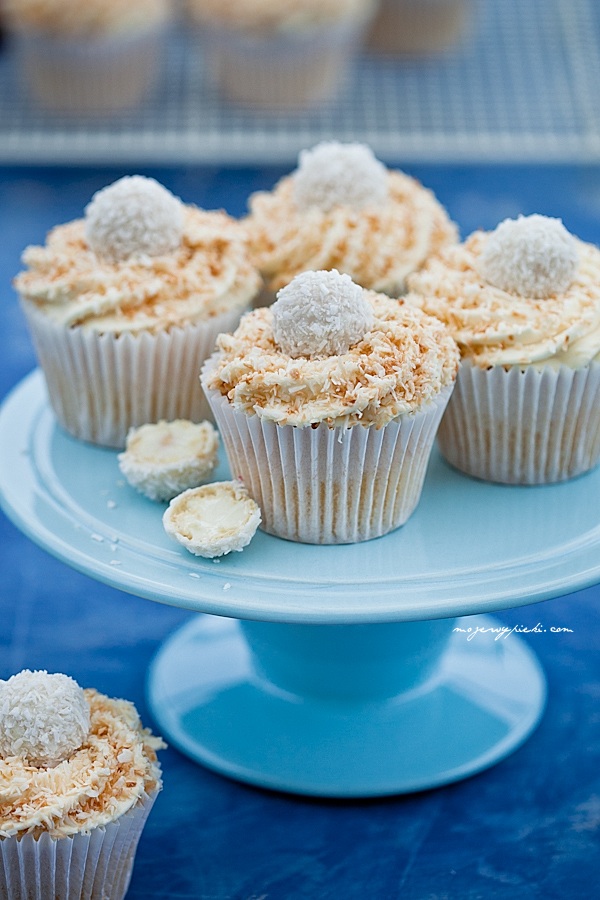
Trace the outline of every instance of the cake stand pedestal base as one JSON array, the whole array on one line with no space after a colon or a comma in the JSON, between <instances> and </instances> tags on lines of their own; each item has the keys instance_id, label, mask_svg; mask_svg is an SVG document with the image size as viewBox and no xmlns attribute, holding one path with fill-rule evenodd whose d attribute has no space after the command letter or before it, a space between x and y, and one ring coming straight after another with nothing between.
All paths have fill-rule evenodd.
<instances>
[{"instance_id":1,"label":"cake stand pedestal base","mask_svg":"<svg viewBox=\"0 0 600 900\"><path fill-rule=\"evenodd\" d=\"M488 631L500 625L487 616L387 624L304 625L243 621L200 615L168 639L157 655L149 672L149 703L163 735L192 759L235 779L272 789L325 797L369 797L417 791L456 781L493 765L518 747L537 725L545 703L545 678L535 657L521 639Z\"/></svg>"}]
</instances>

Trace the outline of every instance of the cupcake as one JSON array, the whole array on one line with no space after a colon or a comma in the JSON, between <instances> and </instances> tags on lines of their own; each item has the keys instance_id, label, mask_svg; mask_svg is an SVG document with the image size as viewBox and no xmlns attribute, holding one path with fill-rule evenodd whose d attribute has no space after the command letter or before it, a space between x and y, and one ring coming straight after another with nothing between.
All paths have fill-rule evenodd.
<instances>
[{"instance_id":1,"label":"cupcake","mask_svg":"<svg viewBox=\"0 0 600 900\"><path fill-rule=\"evenodd\" d=\"M211 75L224 96L235 102L267 109L296 109L314 105L332 98L340 87L373 12L374 0L287 0L281 3L271 0L187 0L190 18L196 25L201 50Z\"/></svg>"},{"instance_id":2,"label":"cupcake","mask_svg":"<svg viewBox=\"0 0 600 900\"><path fill-rule=\"evenodd\" d=\"M463 245L449 248L408 281L413 294L407 299L444 321L460 346L462 359L456 387L438 434L440 450L451 464L467 474L486 480L512 484L543 484L566 480L593 468L600 458L600 250L571 236L558 219L535 215L504 221L492 233L474 232Z\"/></svg>"},{"instance_id":3,"label":"cupcake","mask_svg":"<svg viewBox=\"0 0 600 900\"><path fill-rule=\"evenodd\" d=\"M82 690L74 680L65 675L25 670L0 683L0 895L7 900L56 900L122 900L128 888L138 842L147 817L162 785L156 751L166 745L142 726L134 706L127 701L111 699L92 689Z\"/></svg>"},{"instance_id":4,"label":"cupcake","mask_svg":"<svg viewBox=\"0 0 600 900\"><path fill-rule=\"evenodd\" d=\"M166 27L172 15L171 0L130 0L126 3L111 0L4 0L6 20L25 81L33 97L42 105L50 110L74 113L103 113L121 110L136 104L153 84L157 74Z\"/></svg>"},{"instance_id":5,"label":"cupcake","mask_svg":"<svg viewBox=\"0 0 600 900\"><path fill-rule=\"evenodd\" d=\"M241 480L262 511L264 530L281 538L316 544L352 543L380 536L405 523L418 502L437 426L453 387L458 361L458 349L442 323L405 304L362 288L339 271L304 272L279 292L275 304L246 313L234 334L219 336L218 350L203 368L202 382L219 426L233 476Z\"/></svg>"},{"instance_id":6,"label":"cupcake","mask_svg":"<svg viewBox=\"0 0 600 900\"><path fill-rule=\"evenodd\" d=\"M403 55L419 55L437 53L455 45L464 35L470 23L473 4L472 0L380 0L378 11L372 23L368 38L368 46L383 53Z\"/></svg>"},{"instance_id":7,"label":"cupcake","mask_svg":"<svg viewBox=\"0 0 600 900\"><path fill-rule=\"evenodd\" d=\"M263 276L272 301L274 293L304 270L335 269L346 274L363 287L395 297L403 293L407 276L422 267L428 258L459 239L457 229L431 191L403 172L387 170L366 145L324 142L300 153L297 169L277 183L272 191L254 193L249 200L250 214L246 220L252 256Z\"/></svg>"},{"instance_id":8,"label":"cupcake","mask_svg":"<svg viewBox=\"0 0 600 900\"><path fill-rule=\"evenodd\" d=\"M123 448L129 428L163 419L201 421L209 413L197 380L202 361L211 354L217 333L234 327L258 290L261 278L249 260L243 230L228 214L185 206L153 179L136 176L124 178L96 194L84 213L86 217L51 230L44 247L28 247L22 259L27 267L15 280L48 387L50 401L61 425L74 436L101 445Z\"/></svg>"}]
</instances>

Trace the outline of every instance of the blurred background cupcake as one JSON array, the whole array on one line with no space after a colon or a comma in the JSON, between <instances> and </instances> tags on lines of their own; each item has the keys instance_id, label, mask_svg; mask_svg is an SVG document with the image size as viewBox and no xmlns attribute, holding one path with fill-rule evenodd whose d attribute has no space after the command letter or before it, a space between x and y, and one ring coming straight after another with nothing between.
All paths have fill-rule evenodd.
<instances>
[{"instance_id":1,"label":"blurred background cupcake","mask_svg":"<svg viewBox=\"0 0 600 900\"><path fill-rule=\"evenodd\" d=\"M535 214L503 221L492 233L475 232L461 245L449 248L408 280L413 293L407 298L446 323L461 349L462 361L455 390L438 431L439 448L452 465L466 473L485 480L515 484L542 484L563 481L588 471L600 461L600 250L571 236L559 220Z\"/></svg>"},{"instance_id":2,"label":"blurred background cupcake","mask_svg":"<svg viewBox=\"0 0 600 900\"><path fill-rule=\"evenodd\" d=\"M182 202L153 179L130 175L99 191L85 209L85 217L54 228L43 246L28 247L22 257L27 268L14 280L48 387L50 401L60 424L74 436L101 445L123 448L129 428L161 420L187 419L198 422L209 413L199 382L201 364L212 352L218 333L234 328L260 288L260 278L250 260L242 226L223 211L206 211Z\"/></svg>"},{"instance_id":3,"label":"blurred background cupcake","mask_svg":"<svg viewBox=\"0 0 600 900\"><path fill-rule=\"evenodd\" d=\"M459 356L455 342L440 321L398 301L359 287L349 276L335 271L303 272L279 292L275 304L245 314L233 335L220 335L217 351L204 366L202 381L220 430L233 477L240 479L261 509L263 530L289 540L317 544L353 543L381 536L405 523L418 503L437 427L454 386Z\"/></svg>"},{"instance_id":4,"label":"blurred background cupcake","mask_svg":"<svg viewBox=\"0 0 600 900\"><path fill-rule=\"evenodd\" d=\"M469 29L473 8L473 0L380 0L378 11L372 23L368 38L369 47L384 53L403 55L426 55L440 52L453 46L462 39Z\"/></svg>"},{"instance_id":5,"label":"blurred background cupcake","mask_svg":"<svg viewBox=\"0 0 600 900\"><path fill-rule=\"evenodd\" d=\"M264 279L266 291L262 298L263 304L272 301L276 292L304 270L334 269L349 275L363 287L396 297L404 292L408 275L420 268L443 247L458 240L458 230L432 192L401 171L387 169L365 144L326 141L300 153L297 170L280 180L271 191L256 192L249 199L250 214L245 220L252 256Z\"/></svg>"},{"instance_id":6,"label":"blurred background cupcake","mask_svg":"<svg viewBox=\"0 0 600 900\"><path fill-rule=\"evenodd\" d=\"M3 900L101 900L122 900L129 885L137 846L147 817L162 786L161 769L155 752L166 745L142 726L136 708L128 701L110 698L92 689L83 690L71 677L61 674L25 670L0 683L0 894Z\"/></svg>"},{"instance_id":7,"label":"blurred background cupcake","mask_svg":"<svg viewBox=\"0 0 600 900\"><path fill-rule=\"evenodd\" d=\"M108 113L126 109L136 104L152 87L160 70L164 37L172 15L172 0L40 0L4 0L6 22L14 52L27 88L34 99L45 108L59 112L78 114Z\"/></svg>"},{"instance_id":8,"label":"blurred background cupcake","mask_svg":"<svg viewBox=\"0 0 600 900\"><path fill-rule=\"evenodd\" d=\"M288 109L307 107L329 99L335 95L343 80L374 10L374 0L226 0L187 0L189 15L197 26L197 35L211 75L225 96L232 101L263 108Z\"/></svg>"}]
</instances>

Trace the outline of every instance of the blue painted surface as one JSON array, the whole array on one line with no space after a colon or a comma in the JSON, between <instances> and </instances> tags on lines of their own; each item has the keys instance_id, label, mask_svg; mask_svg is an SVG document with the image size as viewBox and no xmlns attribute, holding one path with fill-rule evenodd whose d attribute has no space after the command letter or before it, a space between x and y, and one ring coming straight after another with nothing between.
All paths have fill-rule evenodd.
<instances>
[{"instance_id":1,"label":"blue painted surface","mask_svg":"<svg viewBox=\"0 0 600 900\"><path fill-rule=\"evenodd\" d=\"M541 625L547 631L524 636L544 666L549 686L548 709L538 729L518 752L488 771L456 785L407 797L364 801L321 801L270 793L231 782L202 768L171 748L162 754L166 785L143 835L129 895L134 900L193 898L200 900L322 900L402 897L408 900L455 900L596 897L600 847L600 735L599 588L593 588L562 598L501 614L508 627ZM49 557L0 516L0 678L26 667L68 672L84 684L133 700L149 722L143 689L148 665L163 640L192 614L127 595L93 581ZM600 243L600 168L410 168L434 189L466 234L476 226L491 227L503 216L536 211L559 216L582 238ZM80 214L92 191L124 173L116 170L1 170L0 175L0 342L0 397L36 364L10 284L25 244L42 240L48 227ZM152 172L187 201L240 214L249 190L270 186L279 173L272 170L199 171L191 169ZM551 626L571 629L565 633L550 633Z\"/></svg>"}]
</instances>

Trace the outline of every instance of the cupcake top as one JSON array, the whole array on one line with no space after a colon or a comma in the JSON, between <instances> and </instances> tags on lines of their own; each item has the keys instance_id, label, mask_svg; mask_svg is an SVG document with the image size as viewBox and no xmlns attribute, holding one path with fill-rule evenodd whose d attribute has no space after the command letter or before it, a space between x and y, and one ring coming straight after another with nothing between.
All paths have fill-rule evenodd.
<instances>
[{"instance_id":1,"label":"cupcake top","mask_svg":"<svg viewBox=\"0 0 600 900\"><path fill-rule=\"evenodd\" d=\"M223 25L246 31L296 31L346 19L351 20L365 18L371 11L374 5L373 0L276 0L197 0L186 0L192 17L202 22Z\"/></svg>"},{"instance_id":2,"label":"cupcake top","mask_svg":"<svg viewBox=\"0 0 600 900\"><path fill-rule=\"evenodd\" d=\"M356 286L348 276L335 271L302 273L280 292L272 307L257 309L245 315L233 335L220 335L217 341L219 351L206 366L203 377L207 388L218 390L235 408L273 422L300 427L325 423L332 427L348 428L358 424L380 428L399 415L416 412L456 379L459 351L443 324L418 309Z\"/></svg>"},{"instance_id":3,"label":"cupcake top","mask_svg":"<svg viewBox=\"0 0 600 900\"><path fill-rule=\"evenodd\" d=\"M578 367L590 363L600 352L600 250L573 237L557 219L534 215L502 222L492 233L477 231L462 245L446 248L438 259L432 259L424 269L409 278L410 300L446 323L460 347L462 356L480 367L525 365Z\"/></svg>"},{"instance_id":4,"label":"cupcake top","mask_svg":"<svg viewBox=\"0 0 600 900\"><path fill-rule=\"evenodd\" d=\"M270 290L277 291L303 270L336 269L347 274L364 287L396 296L404 292L406 276L421 268L427 259L446 245L458 241L457 229L432 193L414 179L399 171L388 171L365 145L325 142L301 152L297 169L279 181L272 192L257 192L250 198L247 222L252 255Z\"/></svg>"},{"instance_id":5,"label":"cupcake top","mask_svg":"<svg viewBox=\"0 0 600 900\"><path fill-rule=\"evenodd\" d=\"M15 286L23 298L35 304L60 326L83 326L94 331L116 333L160 330L204 320L247 305L259 289L260 277L250 261L243 227L224 212L203 210L185 205L152 179L134 176L124 178L97 193L86 209L86 218L58 226L49 233L45 247L31 246L24 251L23 262L29 269L16 277Z\"/></svg>"},{"instance_id":6,"label":"cupcake top","mask_svg":"<svg viewBox=\"0 0 600 900\"><path fill-rule=\"evenodd\" d=\"M68 676L26 670L0 683L0 717L3 726L0 744L0 838L27 833L37 836L45 832L55 839L103 826L124 814L146 795L161 788L160 768L155 753L166 745L142 726L134 705L126 701L111 699L92 689L83 690Z\"/></svg>"},{"instance_id":7,"label":"cupcake top","mask_svg":"<svg viewBox=\"0 0 600 900\"><path fill-rule=\"evenodd\" d=\"M4 9L7 23L16 31L51 34L57 37L95 37L120 34L145 30L168 19L171 13L171 0L129 0L125 3L119 0L28 0L4 0Z\"/></svg>"}]
</instances>

